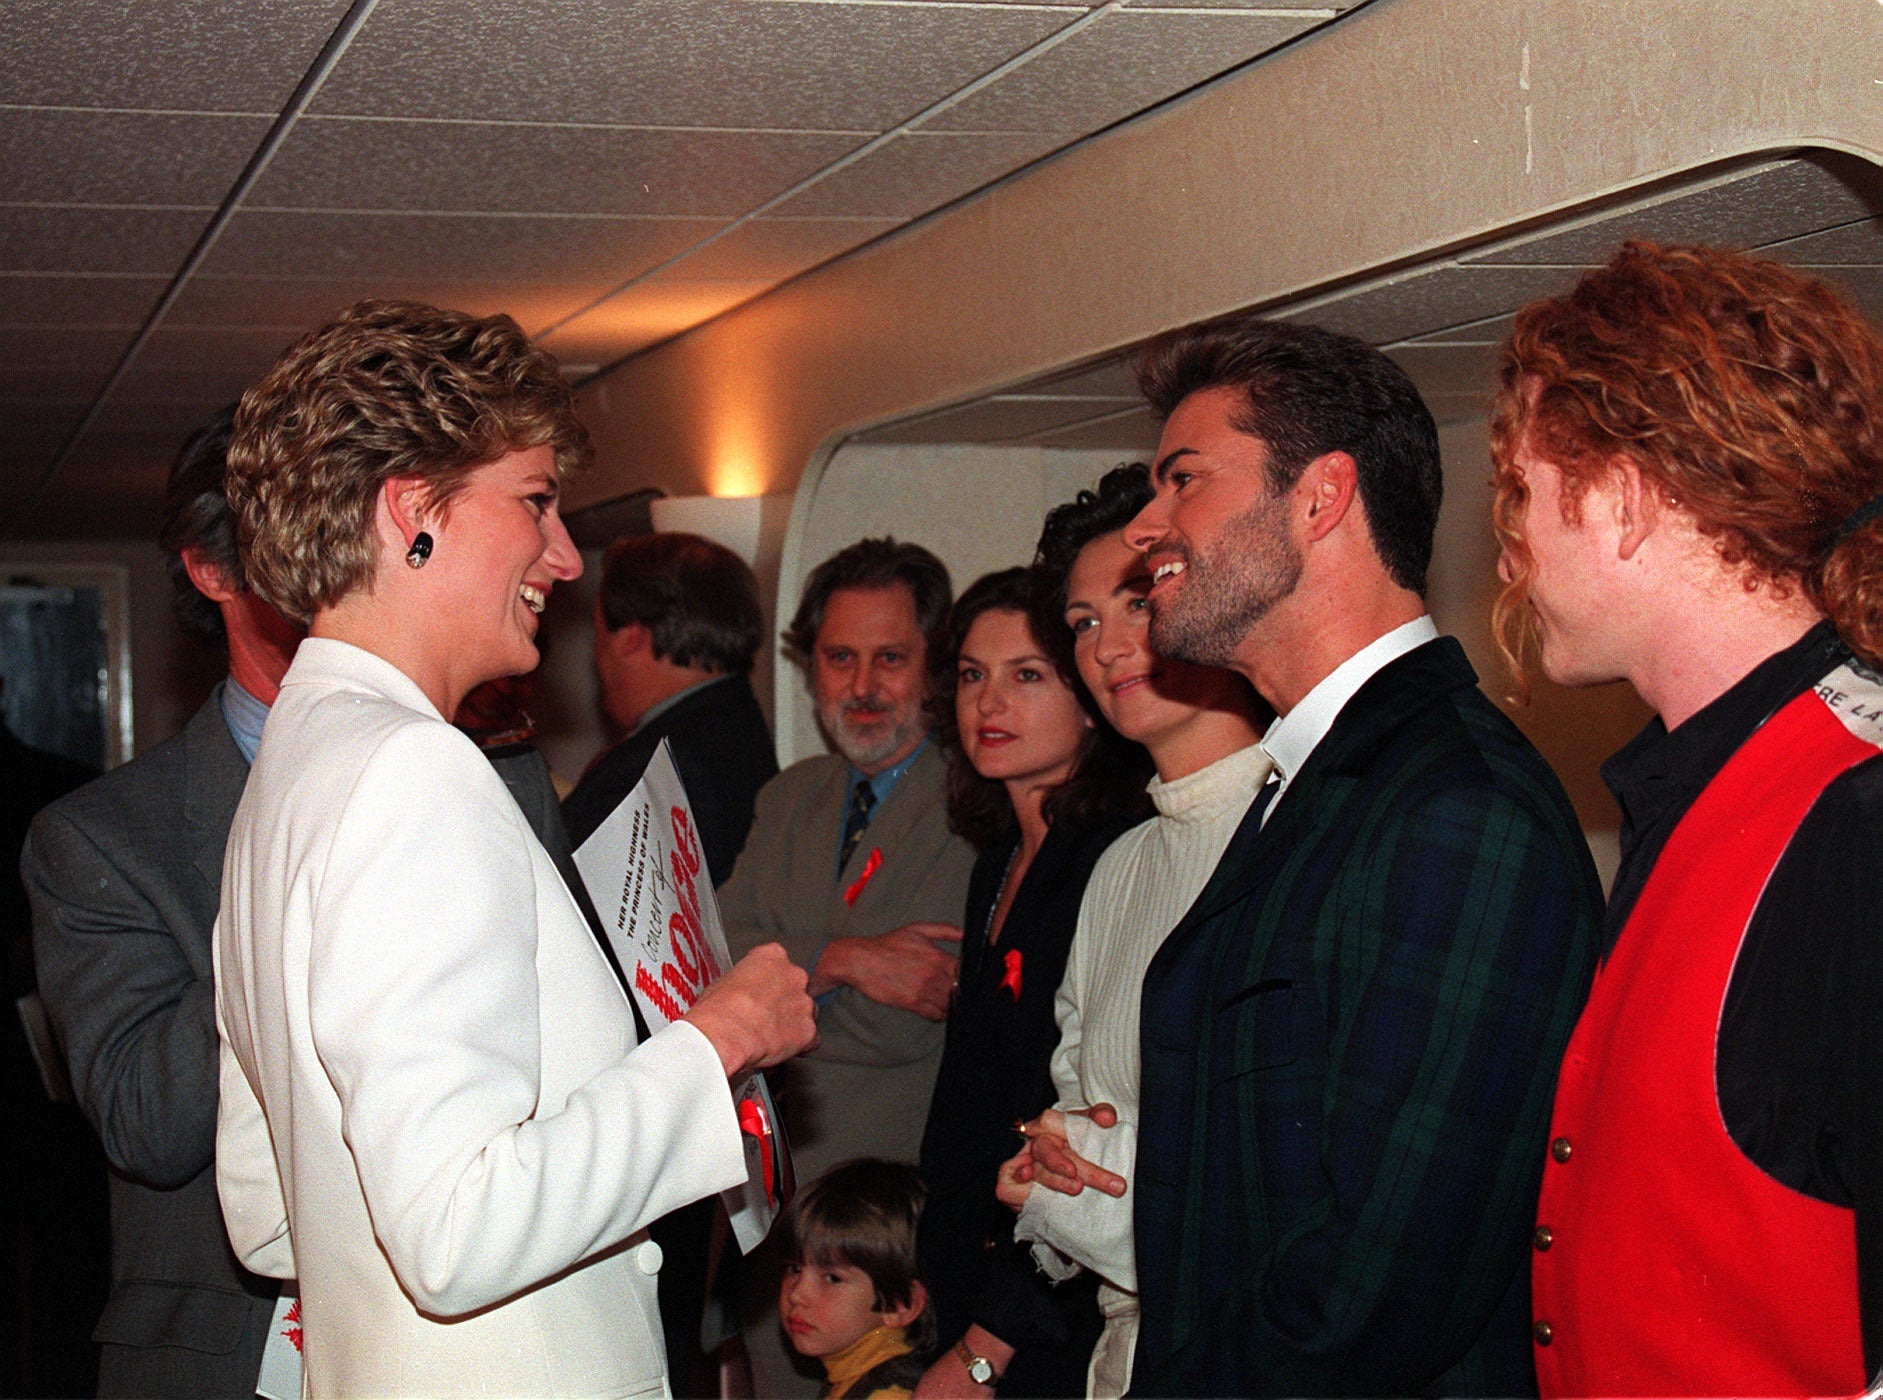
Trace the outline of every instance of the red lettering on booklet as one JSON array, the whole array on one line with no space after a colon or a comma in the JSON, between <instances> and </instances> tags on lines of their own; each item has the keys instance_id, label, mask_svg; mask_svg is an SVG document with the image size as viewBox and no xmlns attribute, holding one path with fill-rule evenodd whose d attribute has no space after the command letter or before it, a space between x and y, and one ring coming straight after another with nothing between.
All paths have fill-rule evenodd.
<instances>
[{"instance_id":1,"label":"red lettering on booklet","mask_svg":"<svg viewBox=\"0 0 1883 1400\"><path fill-rule=\"evenodd\" d=\"M283 1317L283 1321L287 1324L282 1333L298 1353L304 1351L303 1338L303 1330L301 1324L301 1303L298 1296Z\"/></svg>"},{"instance_id":2,"label":"red lettering on booklet","mask_svg":"<svg viewBox=\"0 0 1883 1400\"><path fill-rule=\"evenodd\" d=\"M645 964L638 964L634 975L636 988L656 1009L668 1024L682 1018L687 1008L683 1008L654 977Z\"/></svg>"},{"instance_id":3,"label":"red lettering on booklet","mask_svg":"<svg viewBox=\"0 0 1883 1400\"><path fill-rule=\"evenodd\" d=\"M677 909L670 916L668 927L670 960L663 965L661 980L671 987L680 1004L690 1008L705 985L715 979L721 971L703 929L697 880L703 865L700 842L686 811L677 807L669 810L675 846L669 859Z\"/></svg>"}]
</instances>

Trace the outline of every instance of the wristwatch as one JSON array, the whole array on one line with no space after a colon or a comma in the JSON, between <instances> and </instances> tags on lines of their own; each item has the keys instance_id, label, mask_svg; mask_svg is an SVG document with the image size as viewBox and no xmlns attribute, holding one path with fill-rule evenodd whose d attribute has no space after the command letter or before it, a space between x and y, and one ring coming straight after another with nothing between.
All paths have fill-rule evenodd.
<instances>
[{"instance_id":1,"label":"wristwatch","mask_svg":"<svg viewBox=\"0 0 1883 1400\"><path fill-rule=\"evenodd\" d=\"M990 1360L974 1353L963 1338L956 1343L955 1352L964 1365L971 1380L978 1385L993 1386L1000 1378L1000 1374Z\"/></svg>"}]
</instances>

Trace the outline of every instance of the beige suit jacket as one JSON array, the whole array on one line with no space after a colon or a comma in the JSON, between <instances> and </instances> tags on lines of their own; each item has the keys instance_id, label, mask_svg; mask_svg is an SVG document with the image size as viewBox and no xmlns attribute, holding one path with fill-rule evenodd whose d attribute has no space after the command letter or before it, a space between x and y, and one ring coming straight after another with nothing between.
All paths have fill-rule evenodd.
<instances>
[{"instance_id":1,"label":"beige suit jacket","mask_svg":"<svg viewBox=\"0 0 1883 1400\"><path fill-rule=\"evenodd\" d=\"M760 791L748 844L717 897L734 957L763 942L778 940L797 964L809 969L828 940L841 936L872 936L918 920L960 926L975 853L947 828L944 795L945 761L931 742L885 800L840 875L836 867L850 768L836 754L808 758L785 770ZM780 1089L798 1177L804 1183L840 1160L863 1155L915 1163L942 1049L943 1025L876 1003L848 987L822 1000L817 1050L769 1073ZM880 864L851 904L844 894L861 879L872 852L881 852Z\"/></svg>"},{"instance_id":2,"label":"beige suit jacket","mask_svg":"<svg viewBox=\"0 0 1883 1400\"><path fill-rule=\"evenodd\" d=\"M641 1226L680 1205L743 1179L743 1156L728 1085L710 1043L682 1022L638 1045L624 993L553 865L490 765L391 664L345 643L317 638L303 643L272 713L229 840L215 947L218 1020L223 1039L217 1170L224 1212L238 1256L260 1273L300 1277L308 1386L311 1394L661 1395L665 1369L654 1293L659 1256Z\"/></svg>"}]
</instances>

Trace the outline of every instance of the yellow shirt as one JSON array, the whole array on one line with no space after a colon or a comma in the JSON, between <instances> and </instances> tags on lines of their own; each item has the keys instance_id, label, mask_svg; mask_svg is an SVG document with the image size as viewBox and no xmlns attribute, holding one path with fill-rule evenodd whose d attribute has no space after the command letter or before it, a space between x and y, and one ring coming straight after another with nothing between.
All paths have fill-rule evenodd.
<instances>
[{"instance_id":1,"label":"yellow shirt","mask_svg":"<svg viewBox=\"0 0 1883 1400\"><path fill-rule=\"evenodd\" d=\"M828 1383L823 1395L826 1400L905 1400L912 1395L913 1386L882 1383L850 1398L850 1388L876 1367L913 1351L904 1329L880 1326L873 1329L848 1347L823 1358Z\"/></svg>"}]
</instances>

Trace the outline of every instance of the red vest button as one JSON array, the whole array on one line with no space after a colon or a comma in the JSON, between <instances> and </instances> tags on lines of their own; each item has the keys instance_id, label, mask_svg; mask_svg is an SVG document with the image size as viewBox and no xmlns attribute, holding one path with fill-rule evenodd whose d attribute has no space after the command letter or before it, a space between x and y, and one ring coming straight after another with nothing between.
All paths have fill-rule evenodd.
<instances>
[{"instance_id":1,"label":"red vest button","mask_svg":"<svg viewBox=\"0 0 1883 1400\"><path fill-rule=\"evenodd\" d=\"M1547 1251L1553 1243L1553 1233L1551 1229L1545 1226L1538 1226L1533 1233L1533 1246L1538 1252Z\"/></svg>"},{"instance_id":2,"label":"red vest button","mask_svg":"<svg viewBox=\"0 0 1883 1400\"><path fill-rule=\"evenodd\" d=\"M1546 1347L1551 1344L1553 1336L1551 1325L1547 1321L1539 1320L1533 1324L1533 1338L1538 1346Z\"/></svg>"},{"instance_id":3,"label":"red vest button","mask_svg":"<svg viewBox=\"0 0 1883 1400\"><path fill-rule=\"evenodd\" d=\"M1550 1144L1550 1152L1555 1161L1559 1163L1567 1163L1571 1158L1573 1149L1570 1140L1565 1137L1558 1137Z\"/></svg>"}]
</instances>

